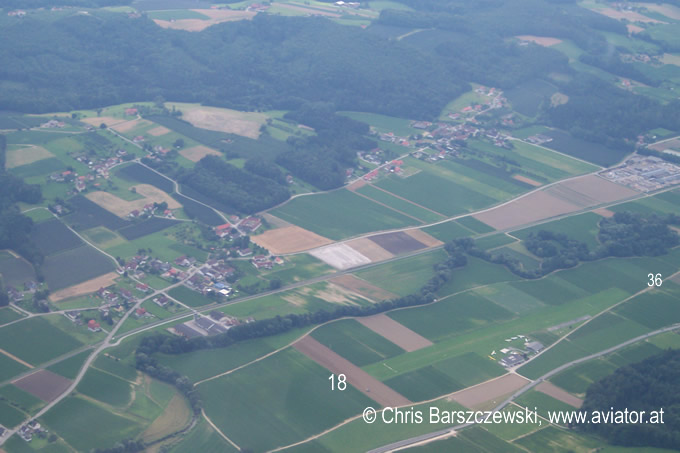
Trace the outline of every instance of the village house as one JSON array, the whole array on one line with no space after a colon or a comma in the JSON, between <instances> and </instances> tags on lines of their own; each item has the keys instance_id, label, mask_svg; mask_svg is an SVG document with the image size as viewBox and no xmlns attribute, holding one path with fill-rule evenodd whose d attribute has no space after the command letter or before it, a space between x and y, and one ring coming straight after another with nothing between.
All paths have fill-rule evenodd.
<instances>
[{"instance_id":1,"label":"village house","mask_svg":"<svg viewBox=\"0 0 680 453\"><path fill-rule=\"evenodd\" d=\"M261 226L262 220L256 217L252 216L243 220L239 225L240 229L246 232L253 232L257 230Z\"/></svg>"},{"instance_id":2,"label":"village house","mask_svg":"<svg viewBox=\"0 0 680 453\"><path fill-rule=\"evenodd\" d=\"M164 295L160 295L155 297L151 300L159 306L163 308L170 302L170 299Z\"/></svg>"},{"instance_id":3,"label":"village house","mask_svg":"<svg viewBox=\"0 0 680 453\"><path fill-rule=\"evenodd\" d=\"M98 332L102 330L100 324L93 319L90 319L88 322L88 330L92 332Z\"/></svg>"},{"instance_id":4,"label":"village house","mask_svg":"<svg viewBox=\"0 0 680 453\"><path fill-rule=\"evenodd\" d=\"M215 233L219 238L223 238L229 235L232 225L228 223L227 224L223 224L215 227L214 229Z\"/></svg>"}]
</instances>

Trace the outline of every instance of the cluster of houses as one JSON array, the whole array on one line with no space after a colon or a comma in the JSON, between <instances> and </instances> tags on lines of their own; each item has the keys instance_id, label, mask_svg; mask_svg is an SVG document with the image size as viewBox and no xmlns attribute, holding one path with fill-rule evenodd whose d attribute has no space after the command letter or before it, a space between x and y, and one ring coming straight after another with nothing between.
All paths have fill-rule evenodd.
<instances>
[{"instance_id":1,"label":"cluster of houses","mask_svg":"<svg viewBox=\"0 0 680 453\"><path fill-rule=\"evenodd\" d=\"M519 340L523 343L522 348L511 346L500 349L498 352L504 356L498 361L503 367L510 368L516 367L528 360L531 356L539 353L545 348L543 344L537 341L533 341L523 335L518 335L504 340L509 343ZM497 353L494 349L491 353L490 357L496 359L492 356L497 356Z\"/></svg>"},{"instance_id":2,"label":"cluster of houses","mask_svg":"<svg viewBox=\"0 0 680 453\"><path fill-rule=\"evenodd\" d=\"M195 272L193 276L185 281L184 285L202 294L218 293L226 297L230 295L233 290L228 282L236 274L236 269L231 266L223 260L210 259L199 270Z\"/></svg>"},{"instance_id":3,"label":"cluster of houses","mask_svg":"<svg viewBox=\"0 0 680 453\"><path fill-rule=\"evenodd\" d=\"M15 303L19 302L23 300L25 295L24 293L28 292L32 294L36 292L38 288L39 284L36 282L31 280L24 283L24 287L22 291L11 285L7 285L5 288L10 302Z\"/></svg>"},{"instance_id":4,"label":"cluster of houses","mask_svg":"<svg viewBox=\"0 0 680 453\"><path fill-rule=\"evenodd\" d=\"M257 255L252 258L251 262L256 269L261 270L270 270L276 265L284 265L284 260L280 257L272 257L264 255Z\"/></svg>"},{"instance_id":5,"label":"cluster of houses","mask_svg":"<svg viewBox=\"0 0 680 453\"><path fill-rule=\"evenodd\" d=\"M128 215L129 219L147 218L158 214L159 209L157 204L153 203L149 203L144 205L142 209L136 209L131 211ZM174 218L174 215L170 209L165 209L163 212L163 216L167 218Z\"/></svg>"},{"instance_id":6,"label":"cluster of houses","mask_svg":"<svg viewBox=\"0 0 680 453\"><path fill-rule=\"evenodd\" d=\"M53 119L54 120L47 121L47 122L40 125L41 128L64 128L67 124L64 122Z\"/></svg>"},{"instance_id":7,"label":"cluster of houses","mask_svg":"<svg viewBox=\"0 0 680 453\"><path fill-rule=\"evenodd\" d=\"M67 170L53 173L48 177L48 181L57 182L74 183L75 191L80 192L86 190L88 182L93 182L98 178L108 179L110 169L124 161L125 156L127 156L127 151L120 149L116 151L115 156L103 157L97 156L93 157L87 153L80 153L70 156L77 161L86 165L92 171L86 175L78 175L76 171ZM98 187L100 183L95 183L94 186Z\"/></svg>"},{"instance_id":8,"label":"cluster of houses","mask_svg":"<svg viewBox=\"0 0 680 453\"><path fill-rule=\"evenodd\" d=\"M23 17L27 15L26 11L22 10L15 10L8 12L8 14L7 15L11 17Z\"/></svg>"},{"instance_id":9,"label":"cluster of houses","mask_svg":"<svg viewBox=\"0 0 680 453\"><path fill-rule=\"evenodd\" d=\"M32 420L25 424L20 427L17 433L24 441L29 442L31 441L34 435L39 435L42 433L47 433L47 430L44 429L37 420Z\"/></svg>"}]
</instances>

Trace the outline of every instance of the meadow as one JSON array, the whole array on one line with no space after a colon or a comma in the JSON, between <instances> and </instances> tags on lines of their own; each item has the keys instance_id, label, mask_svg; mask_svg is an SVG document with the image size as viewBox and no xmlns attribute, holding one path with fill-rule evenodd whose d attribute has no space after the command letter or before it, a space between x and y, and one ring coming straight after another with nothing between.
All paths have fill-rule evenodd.
<instances>
[{"instance_id":1,"label":"meadow","mask_svg":"<svg viewBox=\"0 0 680 453\"><path fill-rule=\"evenodd\" d=\"M43 318L33 318L0 328L0 342L5 350L29 363L37 365L61 355L82 345L82 343L70 335L55 327Z\"/></svg>"},{"instance_id":2,"label":"meadow","mask_svg":"<svg viewBox=\"0 0 680 453\"><path fill-rule=\"evenodd\" d=\"M196 291L193 290L183 285L180 285L168 291L168 295L191 307L198 307L209 304L215 302L215 300L209 298Z\"/></svg>"},{"instance_id":3,"label":"meadow","mask_svg":"<svg viewBox=\"0 0 680 453\"><path fill-rule=\"evenodd\" d=\"M386 133L393 132L396 136L405 137L417 134L421 134L423 131L410 126L411 121L407 119L388 116L374 113L354 112L337 112L340 114L355 120L363 122L372 126L380 133Z\"/></svg>"},{"instance_id":4,"label":"meadow","mask_svg":"<svg viewBox=\"0 0 680 453\"><path fill-rule=\"evenodd\" d=\"M110 230L117 230L131 223L122 219L81 195L77 195L69 200L70 205L74 208L74 212L64 217L65 221L76 230L85 230L100 226L104 226Z\"/></svg>"},{"instance_id":5,"label":"meadow","mask_svg":"<svg viewBox=\"0 0 680 453\"><path fill-rule=\"evenodd\" d=\"M512 235L520 239L525 240L532 233L537 233L542 230L565 234L571 239L577 240L586 243L591 250L595 248L600 244L596 236L599 230L598 223L603 217L591 212L573 216L513 232Z\"/></svg>"},{"instance_id":6,"label":"meadow","mask_svg":"<svg viewBox=\"0 0 680 453\"><path fill-rule=\"evenodd\" d=\"M455 221L450 221L424 228L421 230L442 241L446 242L455 239L475 235L476 233Z\"/></svg>"},{"instance_id":7,"label":"meadow","mask_svg":"<svg viewBox=\"0 0 680 453\"><path fill-rule=\"evenodd\" d=\"M91 350L87 350L49 366L47 370L60 375L69 379L75 379L83 364L92 352Z\"/></svg>"},{"instance_id":8,"label":"meadow","mask_svg":"<svg viewBox=\"0 0 680 453\"><path fill-rule=\"evenodd\" d=\"M0 388L0 398L4 398L5 402L22 411L28 414L32 414L38 411L45 403L41 400L29 393L11 384L8 384Z\"/></svg>"},{"instance_id":9,"label":"meadow","mask_svg":"<svg viewBox=\"0 0 680 453\"><path fill-rule=\"evenodd\" d=\"M90 368L78 385L76 390L80 393L84 395L115 407L122 407L129 403L131 398L131 384L105 372L96 369Z\"/></svg>"},{"instance_id":10,"label":"meadow","mask_svg":"<svg viewBox=\"0 0 680 453\"><path fill-rule=\"evenodd\" d=\"M50 290L54 291L68 287L85 281L106 273L115 270L115 266L111 259L102 254L95 249L87 245L82 246L53 255L47 257L44 262L43 267L45 278Z\"/></svg>"},{"instance_id":11,"label":"meadow","mask_svg":"<svg viewBox=\"0 0 680 453\"><path fill-rule=\"evenodd\" d=\"M33 266L29 262L22 258L16 258L8 252L0 252L0 274L2 275L3 283L6 285L14 286L18 289L23 289L23 284L30 280L37 280ZM6 310L0 310L0 324L13 320L12 310L8 309Z\"/></svg>"},{"instance_id":12,"label":"meadow","mask_svg":"<svg viewBox=\"0 0 680 453\"><path fill-rule=\"evenodd\" d=\"M229 375L207 382L199 387L205 406L205 411L222 431L242 448L248 448L259 451L295 442L322 431L360 412L373 402L349 385L344 392L332 391L328 383L328 371L294 349L287 349ZM260 404L267 401L266 408ZM224 402L229 402L226 411Z\"/></svg>"},{"instance_id":13,"label":"meadow","mask_svg":"<svg viewBox=\"0 0 680 453\"><path fill-rule=\"evenodd\" d=\"M495 231L492 227L478 220L471 216L467 216L456 220L457 223L470 230L476 233L483 234Z\"/></svg>"},{"instance_id":14,"label":"meadow","mask_svg":"<svg viewBox=\"0 0 680 453\"><path fill-rule=\"evenodd\" d=\"M397 228L416 224L414 220L344 189L340 189L322 194L299 197L278 208L272 209L271 214L321 235L333 239L340 239L354 236L367 232Z\"/></svg>"},{"instance_id":15,"label":"meadow","mask_svg":"<svg viewBox=\"0 0 680 453\"><path fill-rule=\"evenodd\" d=\"M620 151L611 149L599 144L588 142L572 136L565 132L557 130L552 130L544 134L553 138L553 140L543 145L544 146L592 163L602 166L609 166L618 162L624 158L625 154Z\"/></svg>"},{"instance_id":16,"label":"meadow","mask_svg":"<svg viewBox=\"0 0 680 453\"><path fill-rule=\"evenodd\" d=\"M409 216L415 217L425 223L430 223L442 220L445 218L440 215L388 193L377 188L372 185L367 185L358 189L357 192L378 202L384 204Z\"/></svg>"},{"instance_id":17,"label":"meadow","mask_svg":"<svg viewBox=\"0 0 680 453\"><path fill-rule=\"evenodd\" d=\"M39 223L34 226L31 233L31 237L38 248L44 255L51 255L66 250L75 248L83 243L81 239L70 230L58 219L54 219Z\"/></svg>"},{"instance_id":18,"label":"meadow","mask_svg":"<svg viewBox=\"0 0 680 453\"><path fill-rule=\"evenodd\" d=\"M536 116L545 98L548 98L557 91L556 87L542 80L534 79L525 82L505 92L505 96L512 105L513 109L525 116L532 117Z\"/></svg>"}]
</instances>

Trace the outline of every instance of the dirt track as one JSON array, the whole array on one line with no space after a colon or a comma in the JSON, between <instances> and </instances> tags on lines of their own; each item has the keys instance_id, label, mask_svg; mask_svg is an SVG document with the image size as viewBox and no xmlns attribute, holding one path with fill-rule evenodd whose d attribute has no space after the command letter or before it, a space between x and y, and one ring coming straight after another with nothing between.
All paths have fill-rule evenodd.
<instances>
[{"instance_id":1,"label":"dirt track","mask_svg":"<svg viewBox=\"0 0 680 453\"><path fill-rule=\"evenodd\" d=\"M413 351L427 347L434 343L394 320L385 314L379 314L373 316L356 318L358 322L367 327L408 352Z\"/></svg>"},{"instance_id":2,"label":"dirt track","mask_svg":"<svg viewBox=\"0 0 680 453\"><path fill-rule=\"evenodd\" d=\"M348 382L361 392L382 406L387 406L391 407L400 406L411 404L409 400L356 366L317 341L310 336L307 336L293 344L296 349L333 373L338 374L345 374Z\"/></svg>"}]
</instances>

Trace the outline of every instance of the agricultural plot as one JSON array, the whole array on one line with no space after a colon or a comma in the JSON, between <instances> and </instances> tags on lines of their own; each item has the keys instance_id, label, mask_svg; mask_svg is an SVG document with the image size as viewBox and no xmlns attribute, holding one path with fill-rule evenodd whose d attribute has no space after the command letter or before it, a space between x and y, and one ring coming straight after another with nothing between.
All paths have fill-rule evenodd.
<instances>
[{"instance_id":1,"label":"agricultural plot","mask_svg":"<svg viewBox=\"0 0 680 453\"><path fill-rule=\"evenodd\" d=\"M496 229L478 220L472 216L467 216L456 220L456 222L475 233L482 234L492 232Z\"/></svg>"},{"instance_id":2,"label":"agricultural plot","mask_svg":"<svg viewBox=\"0 0 680 453\"><path fill-rule=\"evenodd\" d=\"M498 248L516 242L516 239L515 239L509 235L503 233L499 233L479 239L475 240L475 245L479 248L483 250L490 250Z\"/></svg>"},{"instance_id":3,"label":"agricultural plot","mask_svg":"<svg viewBox=\"0 0 680 453\"><path fill-rule=\"evenodd\" d=\"M615 164L624 158L625 154L620 151L608 148L602 145L589 142L583 140L572 136L565 132L557 130L552 130L544 133L554 139L544 145L544 146L592 163L606 167Z\"/></svg>"},{"instance_id":4,"label":"agricultural plot","mask_svg":"<svg viewBox=\"0 0 680 453\"><path fill-rule=\"evenodd\" d=\"M16 320L20 319L24 316L10 307L0 308L0 326Z\"/></svg>"},{"instance_id":5,"label":"agricultural plot","mask_svg":"<svg viewBox=\"0 0 680 453\"><path fill-rule=\"evenodd\" d=\"M52 365L46 369L69 379L75 379L86 360L92 352L91 350L86 350L66 359Z\"/></svg>"},{"instance_id":6,"label":"agricultural plot","mask_svg":"<svg viewBox=\"0 0 680 453\"><path fill-rule=\"evenodd\" d=\"M594 248L598 246L597 234L599 230L598 225L599 221L602 220L602 216L589 212L540 225L512 232L512 235L524 240L532 233L537 233L542 230L565 234L570 238L586 243L590 248Z\"/></svg>"},{"instance_id":7,"label":"agricultural plot","mask_svg":"<svg viewBox=\"0 0 680 453\"><path fill-rule=\"evenodd\" d=\"M27 392L11 384L0 387L0 397L4 398L9 404L28 414L33 414L45 404L41 400Z\"/></svg>"},{"instance_id":8,"label":"agricultural plot","mask_svg":"<svg viewBox=\"0 0 680 453\"><path fill-rule=\"evenodd\" d=\"M283 206L270 211L273 215L330 239L340 239L372 231L384 230L412 225L417 222L412 219L346 190L337 190L327 193L296 198Z\"/></svg>"},{"instance_id":9,"label":"agricultural plot","mask_svg":"<svg viewBox=\"0 0 680 453\"><path fill-rule=\"evenodd\" d=\"M33 163L47 158L54 157L54 155L44 148L37 146L11 146L6 152L6 168L9 169Z\"/></svg>"},{"instance_id":10,"label":"agricultural plot","mask_svg":"<svg viewBox=\"0 0 680 453\"><path fill-rule=\"evenodd\" d=\"M4 284L7 285L13 286L19 289L23 289L23 284L28 281L36 281L36 276L33 267L29 262L22 258L18 258L8 253L2 252L0 255L0 271ZM2 319L2 315L0 313L0 319Z\"/></svg>"},{"instance_id":11,"label":"agricultural plot","mask_svg":"<svg viewBox=\"0 0 680 453\"><path fill-rule=\"evenodd\" d=\"M516 403L521 406L532 409L537 407L538 415L547 418L549 411L557 412L558 411L569 411L574 409L574 406L568 404L562 401L560 401L544 393L537 390L532 390L517 398Z\"/></svg>"},{"instance_id":12,"label":"agricultural plot","mask_svg":"<svg viewBox=\"0 0 680 453\"><path fill-rule=\"evenodd\" d=\"M0 425L9 428L15 427L25 420L28 416L24 413L11 405L4 401L0 400Z\"/></svg>"},{"instance_id":13,"label":"agricultural plot","mask_svg":"<svg viewBox=\"0 0 680 453\"><path fill-rule=\"evenodd\" d=\"M175 193L171 196L182 204L184 212L191 218L194 218L203 223L210 226L216 226L224 223L224 219L212 209L180 194Z\"/></svg>"},{"instance_id":14,"label":"agricultural plot","mask_svg":"<svg viewBox=\"0 0 680 453\"><path fill-rule=\"evenodd\" d=\"M72 249L82 244L82 240L64 225L60 220L55 218L35 225L31 233L31 237L40 251L46 256L54 254L65 250Z\"/></svg>"},{"instance_id":15,"label":"agricultural plot","mask_svg":"<svg viewBox=\"0 0 680 453\"><path fill-rule=\"evenodd\" d=\"M115 266L110 259L93 248L86 245L85 245L54 255L48 256L43 265L43 270L46 281L51 291L56 291L91 279L108 272L115 270Z\"/></svg>"},{"instance_id":16,"label":"agricultural plot","mask_svg":"<svg viewBox=\"0 0 680 453\"><path fill-rule=\"evenodd\" d=\"M430 223L442 220L444 217L438 213L428 210L423 207L384 191L373 185L365 185L357 190L357 192L374 200L409 216L415 217L423 222Z\"/></svg>"},{"instance_id":17,"label":"agricultural plot","mask_svg":"<svg viewBox=\"0 0 680 453\"><path fill-rule=\"evenodd\" d=\"M30 369L18 361L15 360L0 352L0 380L4 381L26 371ZM3 329L0 329L0 338L4 334Z\"/></svg>"},{"instance_id":18,"label":"agricultural plot","mask_svg":"<svg viewBox=\"0 0 680 453\"><path fill-rule=\"evenodd\" d=\"M473 231L466 228L456 221L451 221L424 228L421 230L444 242L459 238L471 236L475 234Z\"/></svg>"},{"instance_id":19,"label":"agricultural plot","mask_svg":"<svg viewBox=\"0 0 680 453\"><path fill-rule=\"evenodd\" d=\"M432 341L437 342L475 328L482 327L490 323L508 319L512 317L512 313L487 299L475 294L466 293L443 300L433 304L415 309L400 310L388 313L389 317Z\"/></svg>"},{"instance_id":20,"label":"agricultural plot","mask_svg":"<svg viewBox=\"0 0 680 453\"><path fill-rule=\"evenodd\" d=\"M112 193L101 191L96 191L88 193L86 197L97 204L122 218L126 218L130 213L136 210L141 212L146 205L156 203L166 203L170 210L181 208L180 204L166 193L149 184L139 184L128 188L135 195L135 199L131 200L124 199Z\"/></svg>"},{"instance_id":21,"label":"agricultural plot","mask_svg":"<svg viewBox=\"0 0 680 453\"><path fill-rule=\"evenodd\" d=\"M364 271L358 272L356 275L360 278L379 287L401 296L415 293L430 279L433 274L433 266L443 260L447 254L443 251L439 250L438 251L427 253L380 265Z\"/></svg>"},{"instance_id":22,"label":"agricultural plot","mask_svg":"<svg viewBox=\"0 0 680 453\"><path fill-rule=\"evenodd\" d=\"M185 286L181 285L170 290L168 293L170 296L178 300L191 307L198 307L209 304L215 303L215 300L209 298L196 291L192 290Z\"/></svg>"},{"instance_id":23,"label":"agricultural plot","mask_svg":"<svg viewBox=\"0 0 680 453\"><path fill-rule=\"evenodd\" d=\"M47 370L42 369L13 382L15 386L46 402L51 402L66 391L71 384L70 380Z\"/></svg>"},{"instance_id":24,"label":"agricultural plot","mask_svg":"<svg viewBox=\"0 0 680 453\"><path fill-rule=\"evenodd\" d=\"M546 304L553 305L558 305L566 303L588 294L586 291L578 286L560 278L565 272L561 272L557 274L550 275L545 278L537 280L525 280L508 283L513 287Z\"/></svg>"},{"instance_id":25,"label":"agricultural plot","mask_svg":"<svg viewBox=\"0 0 680 453\"><path fill-rule=\"evenodd\" d=\"M192 451L204 453L236 453L239 451L221 437L205 420L200 419L196 427L183 437L181 441L172 447L168 453L183 453L188 451Z\"/></svg>"},{"instance_id":26,"label":"agricultural plot","mask_svg":"<svg viewBox=\"0 0 680 453\"><path fill-rule=\"evenodd\" d=\"M79 397L67 397L44 415L41 421L60 436L70 445L79 451L86 451L106 445L111 446L121 439L126 438L133 438L141 430L137 422L109 411L96 404Z\"/></svg>"},{"instance_id":27,"label":"agricultural plot","mask_svg":"<svg viewBox=\"0 0 680 453\"><path fill-rule=\"evenodd\" d=\"M403 353L403 349L354 320L342 320L322 327L313 331L311 335L319 342L356 365L361 366L372 363Z\"/></svg>"},{"instance_id":28,"label":"agricultural plot","mask_svg":"<svg viewBox=\"0 0 680 453\"><path fill-rule=\"evenodd\" d=\"M66 169L66 165L60 160L51 156L50 158L43 159L35 162L12 168L9 171L16 176L23 178L38 177L46 176L57 171L62 171Z\"/></svg>"},{"instance_id":29,"label":"agricultural plot","mask_svg":"<svg viewBox=\"0 0 680 453\"><path fill-rule=\"evenodd\" d=\"M70 199L69 202L75 212L63 218L76 230L85 230L100 226L104 226L110 230L117 230L131 223L122 219L81 195L79 195Z\"/></svg>"},{"instance_id":30,"label":"agricultural plot","mask_svg":"<svg viewBox=\"0 0 680 453\"><path fill-rule=\"evenodd\" d=\"M287 349L243 369L201 385L199 391L205 404L205 410L219 429L240 446L260 451L295 442L333 426L348 418L361 412L371 401L351 386L342 392L333 392L328 385L328 371L295 350ZM224 411L224 401L229 401L230 410Z\"/></svg>"},{"instance_id":31,"label":"agricultural plot","mask_svg":"<svg viewBox=\"0 0 680 453\"><path fill-rule=\"evenodd\" d=\"M163 230L172 226L176 225L181 222L176 220L157 217L153 217L149 219L139 223L121 228L118 232L119 234L129 241L137 239Z\"/></svg>"},{"instance_id":32,"label":"agricultural plot","mask_svg":"<svg viewBox=\"0 0 680 453\"><path fill-rule=\"evenodd\" d=\"M588 436L580 436L572 432L553 426L549 426L519 439L514 442L527 450L539 453L547 452L560 453L568 453L574 451L591 451L603 445L603 442Z\"/></svg>"},{"instance_id":33,"label":"agricultural plot","mask_svg":"<svg viewBox=\"0 0 680 453\"><path fill-rule=\"evenodd\" d=\"M363 122L372 126L379 132L384 133L392 132L398 136L408 136L421 133L423 132L421 130L411 127L411 120L372 113L354 112L338 112L338 113L355 120Z\"/></svg>"},{"instance_id":34,"label":"agricultural plot","mask_svg":"<svg viewBox=\"0 0 680 453\"><path fill-rule=\"evenodd\" d=\"M680 322L680 308L677 294L672 295L657 290L640 295L626 302L615 309L615 313L641 324L648 328L654 330L669 325Z\"/></svg>"},{"instance_id":35,"label":"agricultural plot","mask_svg":"<svg viewBox=\"0 0 680 453\"><path fill-rule=\"evenodd\" d=\"M615 371L617 367L604 359L596 359L574 366L551 378L551 382L569 392L579 395L583 395L591 384L607 376Z\"/></svg>"},{"instance_id":36,"label":"agricultural plot","mask_svg":"<svg viewBox=\"0 0 680 453\"><path fill-rule=\"evenodd\" d=\"M122 407L129 403L131 398L131 385L127 382L120 379L108 373L91 368L87 372L77 388L77 392L97 400L116 407Z\"/></svg>"},{"instance_id":37,"label":"agricultural plot","mask_svg":"<svg viewBox=\"0 0 680 453\"><path fill-rule=\"evenodd\" d=\"M490 263L474 258L469 258L468 263L465 267L454 271L453 278L439 289L437 294L442 297L460 292L475 287L497 283L518 280L518 277L513 274L503 266Z\"/></svg>"},{"instance_id":38,"label":"agricultural plot","mask_svg":"<svg viewBox=\"0 0 680 453\"><path fill-rule=\"evenodd\" d=\"M86 230L81 232L87 239L95 244L100 248L109 248L124 243L125 239L120 236L116 233L102 226Z\"/></svg>"},{"instance_id":39,"label":"agricultural plot","mask_svg":"<svg viewBox=\"0 0 680 453\"><path fill-rule=\"evenodd\" d=\"M274 254L285 254L303 251L326 245L332 242L331 240L304 229L297 226L286 226L284 227L272 229L251 238L253 242L268 250Z\"/></svg>"},{"instance_id":40,"label":"agricultural plot","mask_svg":"<svg viewBox=\"0 0 680 453\"><path fill-rule=\"evenodd\" d=\"M308 254L300 254L298 255L286 257L286 262L281 269L276 269L270 272L263 274L263 277L269 280L278 279L284 285L308 279L333 272L332 268ZM372 298L369 294L365 296ZM358 294L363 294L360 290Z\"/></svg>"},{"instance_id":41,"label":"agricultural plot","mask_svg":"<svg viewBox=\"0 0 680 453\"><path fill-rule=\"evenodd\" d=\"M370 236L368 239L374 242L382 248L395 255L416 251L427 247L426 245L404 232L396 232L394 233L387 233Z\"/></svg>"},{"instance_id":42,"label":"agricultural plot","mask_svg":"<svg viewBox=\"0 0 680 453\"><path fill-rule=\"evenodd\" d=\"M544 352L539 356L519 368L518 373L531 379L536 379L561 365L588 355L589 353L568 340L564 340L548 350Z\"/></svg>"},{"instance_id":43,"label":"agricultural plot","mask_svg":"<svg viewBox=\"0 0 680 453\"><path fill-rule=\"evenodd\" d=\"M358 322L367 327L376 333L408 352L424 348L432 345L433 343L420 335L393 320L383 313L371 316L358 318Z\"/></svg>"},{"instance_id":44,"label":"agricultural plot","mask_svg":"<svg viewBox=\"0 0 680 453\"><path fill-rule=\"evenodd\" d=\"M167 193L172 193L174 190L174 184L170 180L163 176L138 163L134 163L134 164L123 166L116 170L116 176L118 176L128 180L128 181L151 185Z\"/></svg>"},{"instance_id":45,"label":"agricultural plot","mask_svg":"<svg viewBox=\"0 0 680 453\"><path fill-rule=\"evenodd\" d=\"M4 350L32 364L39 364L63 354L82 345L79 341L52 325L43 318L33 318L0 328L0 343Z\"/></svg>"},{"instance_id":46,"label":"agricultural plot","mask_svg":"<svg viewBox=\"0 0 680 453\"><path fill-rule=\"evenodd\" d=\"M518 289L510 283L500 283L500 284L474 290L474 292L510 311L517 314L526 313L545 306L539 299L531 296L525 292Z\"/></svg>"}]
</instances>

